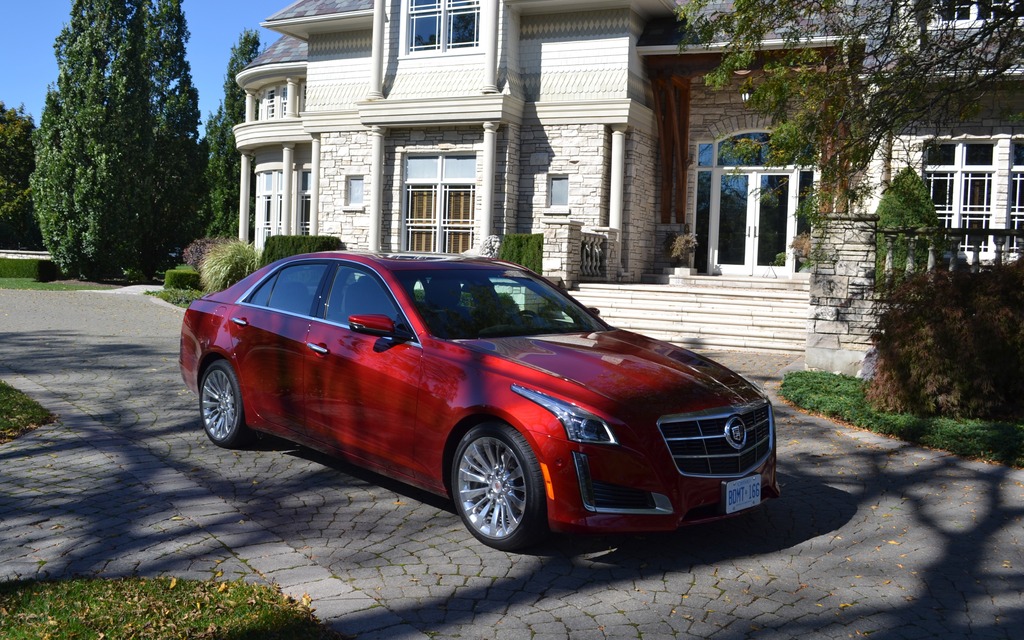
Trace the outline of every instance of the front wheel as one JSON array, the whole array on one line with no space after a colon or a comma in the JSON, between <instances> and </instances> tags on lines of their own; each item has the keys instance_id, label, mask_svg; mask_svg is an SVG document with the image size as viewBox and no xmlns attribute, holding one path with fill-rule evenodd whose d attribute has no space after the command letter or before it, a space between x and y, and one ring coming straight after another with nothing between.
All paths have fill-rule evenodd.
<instances>
[{"instance_id":1,"label":"front wheel","mask_svg":"<svg viewBox=\"0 0 1024 640\"><path fill-rule=\"evenodd\" d=\"M205 432L213 443L223 448L237 448L245 444L251 437L251 433L246 426L239 383L236 375L229 363L223 360L219 360L209 366L203 375L200 387L200 411Z\"/></svg>"},{"instance_id":2,"label":"front wheel","mask_svg":"<svg viewBox=\"0 0 1024 640\"><path fill-rule=\"evenodd\" d=\"M524 548L537 542L548 533L543 477L536 457L525 438L510 426L498 423L486 423L474 427L462 438L456 451L452 468L452 492L457 511L470 532L483 543L500 550L510 551Z\"/></svg>"}]
</instances>

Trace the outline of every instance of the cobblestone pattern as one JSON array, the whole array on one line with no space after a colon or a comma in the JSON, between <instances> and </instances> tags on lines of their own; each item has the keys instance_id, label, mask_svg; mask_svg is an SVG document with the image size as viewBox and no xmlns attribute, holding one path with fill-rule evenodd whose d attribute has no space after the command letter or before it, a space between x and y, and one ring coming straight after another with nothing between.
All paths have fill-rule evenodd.
<instances>
[{"instance_id":1,"label":"cobblestone pattern","mask_svg":"<svg viewBox=\"0 0 1024 640\"><path fill-rule=\"evenodd\" d=\"M363 639L406 638L833 638L1016 637L1024 626L1024 472L968 462L814 419L778 405L780 476L784 497L740 518L668 534L628 536L558 536L529 554L509 554L483 547L465 530L447 501L269 437L247 451L225 451L208 444L196 418L196 400L181 384L176 361L180 311L139 295L0 291L0 376L61 414L61 421L0 447L0 579L65 577L71 574L177 576L276 582L291 596L311 595L318 615L339 630ZM717 358L771 388L792 359L776 355L723 352Z\"/></svg>"}]
</instances>

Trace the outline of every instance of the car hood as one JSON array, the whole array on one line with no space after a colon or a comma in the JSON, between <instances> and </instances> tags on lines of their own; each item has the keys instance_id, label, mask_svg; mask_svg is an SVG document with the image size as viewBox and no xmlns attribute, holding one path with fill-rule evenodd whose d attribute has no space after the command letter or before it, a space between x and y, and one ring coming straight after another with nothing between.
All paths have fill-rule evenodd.
<instances>
[{"instance_id":1,"label":"car hood","mask_svg":"<svg viewBox=\"0 0 1024 640\"><path fill-rule=\"evenodd\" d=\"M514 337L460 341L467 346L577 384L616 403L626 404L636 410L645 408L659 415L687 412L752 402L765 397L761 391L736 373L688 350L624 330L612 330L588 334L551 335L531 337Z\"/></svg>"}]
</instances>

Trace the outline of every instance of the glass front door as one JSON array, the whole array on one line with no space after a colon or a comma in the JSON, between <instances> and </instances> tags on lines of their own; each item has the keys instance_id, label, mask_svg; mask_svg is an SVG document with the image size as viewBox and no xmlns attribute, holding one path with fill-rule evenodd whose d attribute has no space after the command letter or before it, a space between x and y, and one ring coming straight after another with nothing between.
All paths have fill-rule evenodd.
<instances>
[{"instance_id":1,"label":"glass front door","mask_svg":"<svg viewBox=\"0 0 1024 640\"><path fill-rule=\"evenodd\" d=\"M717 254L714 259L722 274L769 276L772 271L785 263L787 242L790 233L788 227L794 216L795 199L791 197L790 175L781 173L741 172L726 172L721 174L718 197Z\"/></svg>"}]
</instances>

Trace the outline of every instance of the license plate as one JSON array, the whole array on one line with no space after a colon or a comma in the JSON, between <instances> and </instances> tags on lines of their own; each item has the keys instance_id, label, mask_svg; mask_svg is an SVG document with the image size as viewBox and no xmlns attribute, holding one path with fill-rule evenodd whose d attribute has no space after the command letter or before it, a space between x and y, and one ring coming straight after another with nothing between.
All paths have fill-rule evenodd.
<instances>
[{"instance_id":1,"label":"license plate","mask_svg":"<svg viewBox=\"0 0 1024 640\"><path fill-rule=\"evenodd\" d=\"M728 482L723 482L722 486L723 496L723 502L725 506L725 513L729 514L756 506L761 502L761 478L758 473L744 478Z\"/></svg>"}]
</instances>

